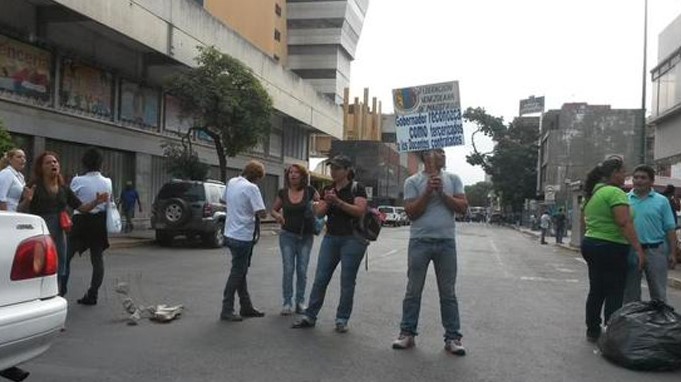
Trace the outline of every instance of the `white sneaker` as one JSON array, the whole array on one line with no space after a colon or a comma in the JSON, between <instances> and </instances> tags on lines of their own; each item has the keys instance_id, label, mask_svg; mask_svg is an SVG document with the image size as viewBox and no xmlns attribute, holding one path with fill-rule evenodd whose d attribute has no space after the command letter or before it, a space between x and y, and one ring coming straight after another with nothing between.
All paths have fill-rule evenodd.
<instances>
[{"instance_id":1,"label":"white sneaker","mask_svg":"<svg viewBox=\"0 0 681 382\"><path fill-rule=\"evenodd\" d=\"M466 353L465 347L462 344L461 340L459 339L449 339L445 341L445 345L444 347L447 352L457 355L462 356L464 356Z\"/></svg>"},{"instance_id":2,"label":"white sneaker","mask_svg":"<svg viewBox=\"0 0 681 382\"><path fill-rule=\"evenodd\" d=\"M288 305L284 305L280 313L283 316L293 315L294 311L292 307Z\"/></svg>"},{"instance_id":3,"label":"white sneaker","mask_svg":"<svg viewBox=\"0 0 681 382\"><path fill-rule=\"evenodd\" d=\"M393 340L392 347L394 349L407 349L415 346L415 338L413 335L405 333L400 333L399 337L394 342Z\"/></svg>"}]
</instances>

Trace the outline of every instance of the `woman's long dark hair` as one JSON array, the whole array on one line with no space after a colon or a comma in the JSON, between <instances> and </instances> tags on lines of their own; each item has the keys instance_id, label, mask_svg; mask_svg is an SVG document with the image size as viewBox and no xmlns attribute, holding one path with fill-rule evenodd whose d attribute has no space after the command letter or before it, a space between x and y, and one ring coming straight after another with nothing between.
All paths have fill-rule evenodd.
<instances>
[{"instance_id":1,"label":"woman's long dark hair","mask_svg":"<svg viewBox=\"0 0 681 382\"><path fill-rule=\"evenodd\" d=\"M612 174L619 170L623 167L623 162L621 158L613 156L600 163L588 173L585 181L584 190L587 202L593 194L596 184L604 182L612 176Z\"/></svg>"},{"instance_id":2,"label":"woman's long dark hair","mask_svg":"<svg viewBox=\"0 0 681 382\"><path fill-rule=\"evenodd\" d=\"M43 176L43 171L42 166L44 161L47 156L53 156L59 163L59 156L55 152L49 151L45 151L35 159L33 167L33 178L30 184L32 185L43 184L44 181ZM59 186L64 186L64 180L62 175L58 173L58 182Z\"/></svg>"}]
</instances>

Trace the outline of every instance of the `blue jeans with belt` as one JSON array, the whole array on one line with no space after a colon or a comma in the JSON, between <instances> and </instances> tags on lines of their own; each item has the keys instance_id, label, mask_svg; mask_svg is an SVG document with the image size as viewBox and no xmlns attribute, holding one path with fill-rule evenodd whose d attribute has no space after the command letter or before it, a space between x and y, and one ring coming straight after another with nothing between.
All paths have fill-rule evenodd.
<instances>
[{"instance_id":1,"label":"blue jeans with belt","mask_svg":"<svg viewBox=\"0 0 681 382\"><path fill-rule=\"evenodd\" d=\"M646 256L646 260L643 272L638 270L638 256L634 250L630 250L628 257L627 279L625 288L623 304L630 302L641 300L641 284L642 274L644 272L649 290L650 300L660 300L666 302L666 294L668 270L669 252L669 248L666 242L662 242L657 245L644 248Z\"/></svg>"},{"instance_id":2,"label":"blue jeans with belt","mask_svg":"<svg viewBox=\"0 0 681 382\"><path fill-rule=\"evenodd\" d=\"M320 249L314 283L310 295L308 307L304 314L314 322L323 305L327 287L338 264L341 263L341 292L336 314L336 323L347 324L353 308L354 293L356 282L356 277L368 244L351 235L345 236L332 236L327 234L323 238Z\"/></svg>"},{"instance_id":3,"label":"blue jeans with belt","mask_svg":"<svg viewBox=\"0 0 681 382\"><path fill-rule=\"evenodd\" d=\"M421 299L429 264L432 260L434 265L439 293L442 324L445 330L444 339L459 339L463 336L460 332L460 320L458 302L455 291L455 287L457 275L457 256L455 239L415 238L409 240L408 255L408 283L403 303L403 313L400 328L402 333L417 335L417 329L421 303Z\"/></svg>"}]
</instances>

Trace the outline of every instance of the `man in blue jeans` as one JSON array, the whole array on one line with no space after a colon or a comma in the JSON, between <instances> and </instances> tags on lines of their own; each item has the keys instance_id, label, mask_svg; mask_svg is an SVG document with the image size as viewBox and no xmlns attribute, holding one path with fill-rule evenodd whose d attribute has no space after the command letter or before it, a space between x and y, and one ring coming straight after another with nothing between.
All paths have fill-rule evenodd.
<instances>
[{"instance_id":1,"label":"man in blue jeans","mask_svg":"<svg viewBox=\"0 0 681 382\"><path fill-rule=\"evenodd\" d=\"M456 175L443 171L445 164L445 154L443 148L420 152L420 157L424 164L424 170L408 178L404 185L404 193L405 209L412 222L410 230L410 238L408 250L408 283L403 305L403 313L399 336L392 344L393 349L406 349L415 346L422 293L429 264L432 260L435 269L439 292L442 323L444 327L445 351L457 355L465 355L465 349L461 341L460 325L458 304L455 289L457 270L457 259L455 235L455 213L463 214L467 211L468 205L460 178Z\"/></svg>"},{"instance_id":2,"label":"man in blue jeans","mask_svg":"<svg viewBox=\"0 0 681 382\"><path fill-rule=\"evenodd\" d=\"M675 253L677 239L675 230L676 226L675 220L667 198L655 191L652 187L655 176L654 168L646 165L640 165L633 170L633 190L629 192L628 196L634 219L634 223L638 239L647 256L642 272L638 266L638 258L632 250L629 256L629 263L624 294L623 303L641 300L641 279L643 271L645 274L651 300L660 300L666 302L666 293L668 268L673 268L675 264Z\"/></svg>"},{"instance_id":3,"label":"man in blue jeans","mask_svg":"<svg viewBox=\"0 0 681 382\"><path fill-rule=\"evenodd\" d=\"M255 160L248 162L240 176L230 179L224 192L222 199L226 203L227 212L225 230L226 244L232 255L232 264L229 276L224 291L220 319L227 321L242 321L243 317L263 317L264 313L258 310L253 305L247 287L247 273L254 245L258 232L258 218L266 218L266 212L261 193L256 183L264 177L265 173L263 164ZM240 315L234 312L235 293L239 295Z\"/></svg>"}]
</instances>

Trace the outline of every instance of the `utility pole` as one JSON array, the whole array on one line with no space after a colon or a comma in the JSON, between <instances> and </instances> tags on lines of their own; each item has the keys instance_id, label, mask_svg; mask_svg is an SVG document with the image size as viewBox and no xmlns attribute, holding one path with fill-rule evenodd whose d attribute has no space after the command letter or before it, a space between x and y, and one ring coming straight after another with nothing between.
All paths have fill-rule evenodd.
<instances>
[{"instance_id":1,"label":"utility pole","mask_svg":"<svg viewBox=\"0 0 681 382\"><path fill-rule=\"evenodd\" d=\"M648 0L645 0L644 7L644 31L643 54L642 83L641 120L642 118L641 146L640 163L642 164L646 162L646 124L646 98L647 76L647 34L648 30L647 26L648 22Z\"/></svg>"}]
</instances>

